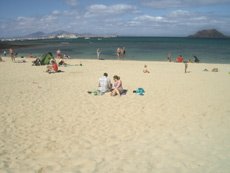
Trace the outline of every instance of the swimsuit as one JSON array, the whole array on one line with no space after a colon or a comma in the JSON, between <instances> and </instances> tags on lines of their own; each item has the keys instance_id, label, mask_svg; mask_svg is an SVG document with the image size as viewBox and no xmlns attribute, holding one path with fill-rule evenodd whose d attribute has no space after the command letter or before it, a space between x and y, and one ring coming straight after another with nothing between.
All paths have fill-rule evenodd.
<instances>
[{"instance_id":1,"label":"swimsuit","mask_svg":"<svg viewBox=\"0 0 230 173\"><path fill-rule=\"evenodd\" d=\"M118 83L119 82L115 82L114 85L115 89L117 87ZM122 84L117 88L122 89L123 89L122 86Z\"/></svg>"}]
</instances>

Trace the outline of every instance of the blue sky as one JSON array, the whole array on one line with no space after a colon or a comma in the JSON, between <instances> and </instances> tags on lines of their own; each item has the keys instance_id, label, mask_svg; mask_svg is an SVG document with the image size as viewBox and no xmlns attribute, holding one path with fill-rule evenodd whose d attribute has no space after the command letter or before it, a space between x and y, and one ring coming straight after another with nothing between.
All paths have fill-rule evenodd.
<instances>
[{"instance_id":1,"label":"blue sky","mask_svg":"<svg viewBox=\"0 0 230 173\"><path fill-rule=\"evenodd\" d=\"M121 36L187 36L203 29L216 29L225 34L230 36L230 0L115 0L117 1L111 0L1 0L0 11L0 37L12 37L21 36L40 31L47 33L55 31L62 30L74 33L89 33L103 35L115 34Z\"/></svg>"}]
</instances>

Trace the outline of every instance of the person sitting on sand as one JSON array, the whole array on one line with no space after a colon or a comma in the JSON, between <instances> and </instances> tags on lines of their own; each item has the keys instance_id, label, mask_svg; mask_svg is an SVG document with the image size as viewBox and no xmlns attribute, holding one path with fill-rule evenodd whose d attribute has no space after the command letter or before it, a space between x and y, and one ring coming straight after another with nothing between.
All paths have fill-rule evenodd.
<instances>
[{"instance_id":1,"label":"person sitting on sand","mask_svg":"<svg viewBox=\"0 0 230 173\"><path fill-rule=\"evenodd\" d=\"M200 61L196 56L192 56L194 57L194 61L195 63L199 63Z\"/></svg>"},{"instance_id":2,"label":"person sitting on sand","mask_svg":"<svg viewBox=\"0 0 230 173\"><path fill-rule=\"evenodd\" d=\"M119 95L123 93L122 81L121 81L119 76L115 75L113 78L114 82L114 89L111 93L111 96L115 96L117 94L119 96L121 96Z\"/></svg>"},{"instance_id":3,"label":"person sitting on sand","mask_svg":"<svg viewBox=\"0 0 230 173\"><path fill-rule=\"evenodd\" d=\"M47 67L48 68L46 72L50 72L53 73L58 72L58 67L56 63L54 62L56 61L52 61L50 66L49 64Z\"/></svg>"},{"instance_id":4,"label":"person sitting on sand","mask_svg":"<svg viewBox=\"0 0 230 173\"><path fill-rule=\"evenodd\" d=\"M106 73L104 73L103 77L100 78L98 82L98 85L100 92L104 92L102 93L106 92L109 92L112 87L112 85L110 79L108 78L108 74Z\"/></svg>"},{"instance_id":5,"label":"person sitting on sand","mask_svg":"<svg viewBox=\"0 0 230 173\"><path fill-rule=\"evenodd\" d=\"M36 58L35 61L34 60L32 65L39 66L41 65L40 59L38 58Z\"/></svg>"},{"instance_id":6,"label":"person sitting on sand","mask_svg":"<svg viewBox=\"0 0 230 173\"><path fill-rule=\"evenodd\" d=\"M4 62L5 61L1 58L3 57L0 57L0 62Z\"/></svg>"},{"instance_id":7,"label":"person sitting on sand","mask_svg":"<svg viewBox=\"0 0 230 173\"><path fill-rule=\"evenodd\" d=\"M189 63L193 63L191 59L190 59L186 62Z\"/></svg>"},{"instance_id":8,"label":"person sitting on sand","mask_svg":"<svg viewBox=\"0 0 230 173\"><path fill-rule=\"evenodd\" d=\"M144 67L143 72L146 73L150 73L147 69L147 65L144 65Z\"/></svg>"},{"instance_id":9,"label":"person sitting on sand","mask_svg":"<svg viewBox=\"0 0 230 173\"><path fill-rule=\"evenodd\" d=\"M184 62L182 55L181 54L178 58L177 56L177 62L179 63Z\"/></svg>"},{"instance_id":10,"label":"person sitting on sand","mask_svg":"<svg viewBox=\"0 0 230 173\"><path fill-rule=\"evenodd\" d=\"M57 65L57 63L54 57L52 57L49 62L50 66L52 63L53 60Z\"/></svg>"},{"instance_id":11,"label":"person sitting on sand","mask_svg":"<svg viewBox=\"0 0 230 173\"><path fill-rule=\"evenodd\" d=\"M59 62L59 66L62 65L67 65L64 61L64 59L62 57L61 60Z\"/></svg>"}]
</instances>

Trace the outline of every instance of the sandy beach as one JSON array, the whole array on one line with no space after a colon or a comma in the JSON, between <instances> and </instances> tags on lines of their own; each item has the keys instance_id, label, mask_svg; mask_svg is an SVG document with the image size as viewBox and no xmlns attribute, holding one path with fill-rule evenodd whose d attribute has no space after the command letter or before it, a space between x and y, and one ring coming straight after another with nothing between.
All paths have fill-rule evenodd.
<instances>
[{"instance_id":1,"label":"sandy beach","mask_svg":"<svg viewBox=\"0 0 230 173\"><path fill-rule=\"evenodd\" d=\"M45 73L46 66L32 66L31 59L27 59L27 63L14 63L8 58L3 58L6 62L0 62L0 91L1 95L0 114L0 172L38 173L63 172L76 172L89 173L93 172L108 173L128 172L145 173L153 172L188 173L200 172L219 173L229 173L230 167L230 64L188 64L188 73L184 73L184 64L164 62L121 61L107 60L103 61L76 59L67 60L67 64L78 65L58 68L64 72L52 74ZM111 97L109 93L95 96L86 92L98 89L98 79L103 76L104 71L108 73L110 80L115 75L120 76L124 87L128 91L126 95ZM142 87L145 91L144 97L132 91ZM145 63L150 73L142 73ZM218 68L218 72L210 72L214 68Z\"/></svg>"}]
</instances>

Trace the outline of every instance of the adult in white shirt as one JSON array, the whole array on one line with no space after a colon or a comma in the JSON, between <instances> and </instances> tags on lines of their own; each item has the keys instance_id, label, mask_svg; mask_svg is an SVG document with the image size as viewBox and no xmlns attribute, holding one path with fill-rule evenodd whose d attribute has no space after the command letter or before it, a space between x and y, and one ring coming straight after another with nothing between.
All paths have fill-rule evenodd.
<instances>
[{"instance_id":1,"label":"adult in white shirt","mask_svg":"<svg viewBox=\"0 0 230 173\"><path fill-rule=\"evenodd\" d=\"M100 91L103 92L109 92L112 86L110 79L108 78L108 74L106 73L104 73L103 77L100 78L98 82L98 86Z\"/></svg>"}]
</instances>

